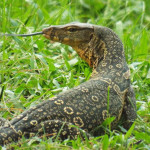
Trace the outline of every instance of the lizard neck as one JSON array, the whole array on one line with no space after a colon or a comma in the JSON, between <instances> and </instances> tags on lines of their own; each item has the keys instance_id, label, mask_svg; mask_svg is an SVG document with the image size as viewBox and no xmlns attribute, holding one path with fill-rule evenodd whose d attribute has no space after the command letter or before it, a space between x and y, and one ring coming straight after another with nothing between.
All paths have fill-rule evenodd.
<instances>
[{"instance_id":1,"label":"lizard neck","mask_svg":"<svg viewBox=\"0 0 150 150\"><path fill-rule=\"evenodd\" d=\"M79 53L78 53L82 59L83 58L86 62L86 60L87 59L88 64L93 67L93 71L91 76L91 80L97 80L95 79L101 80L108 83L109 86L110 84L110 87L114 86L114 88L118 91L117 89L119 89L119 91L124 91L129 84L130 82L130 72L126 62L125 59L124 51L122 42L121 41L115 33L111 30L107 28L101 28L97 31L99 32L94 32L97 34L93 34L93 36L88 44L85 44L85 48L83 45L82 48L84 48L84 55L82 55ZM82 56L84 56L86 58L85 60ZM102 30L100 31L99 31L100 29ZM121 88L118 87L120 86Z\"/></svg>"},{"instance_id":2,"label":"lizard neck","mask_svg":"<svg viewBox=\"0 0 150 150\"><path fill-rule=\"evenodd\" d=\"M112 78L113 73L114 75L118 74L122 74L120 73L125 72L128 70L127 62L126 64L124 53L123 46L121 42L118 38L112 38L114 39L109 41L106 37L106 39L102 39L104 40L99 42L103 42L104 44L103 50L98 49L100 50L98 51L103 51L103 57L99 59L99 63L98 61L97 65L94 70L97 70L95 71L99 73L98 74L104 77L108 76L110 73Z\"/></svg>"},{"instance_id":3,"label":"lizard neck","mask_svg":"<svg viewBox=\"0 0 150 150\"><path fill-rule=\"evenodd\" d=\"M124 52L123 45L120 39L119 38L111 29L103 27L95 26L94 29L95 31L93 37L93 42L91 39L90 48L94 48L93 51L94 58L94 59L92 60L94 65L93 66L94 70L93 72L95 72L96 70L97 74L98 74L103 77L110 76L111 76L111 78L117 74L118 74L118 76L125 72L129 71L125 58ZM94 57L98 57L97 58L96 60ZM97 62L94 62L95 61Z\"/></svg>"},{"instance_id":4,"label":"lizard neck","mask_svg":"<svg viewBox=\"0 0 150 150\"><path fill-rule=\"evenodd\" d=\"M127 64L126 63L124 54L123 45L121 41L118 37L111 29L104 27L98 26L94 26L94 31L92 34L88 35L90 37L90 41L84 42L74 46L73 47L76 51L80 57L88 63L90 67L92 67L94 71L95 71L99 74L105 76L109 74L111 73L109 72L117 72L125 70L125 69L128 70Z\"/></svg>"}]
</instances>

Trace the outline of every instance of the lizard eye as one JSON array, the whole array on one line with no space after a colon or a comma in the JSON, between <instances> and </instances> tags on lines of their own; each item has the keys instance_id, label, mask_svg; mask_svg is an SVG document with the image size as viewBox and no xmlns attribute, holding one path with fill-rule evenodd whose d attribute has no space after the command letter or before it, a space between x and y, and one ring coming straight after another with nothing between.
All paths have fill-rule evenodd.
<instances>
[{"instance_id":1,"label":"lizard eye","mask_svg":"<svg viewBox=\"0 0 150 150\"><path fill-rule=\"evenodd\" d=\"M75 28L69 28L68 31L73 32L77 31L77 29Z\"/></svg>"}]
</instances>

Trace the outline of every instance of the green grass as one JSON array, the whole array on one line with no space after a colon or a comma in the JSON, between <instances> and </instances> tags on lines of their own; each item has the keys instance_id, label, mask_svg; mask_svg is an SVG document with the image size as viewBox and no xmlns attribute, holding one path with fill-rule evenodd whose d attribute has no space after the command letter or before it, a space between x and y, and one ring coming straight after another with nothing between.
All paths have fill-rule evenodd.
<instances>
[{"instance_id":1,"label":"green grass","mask_svg":"<svg viewBox=\"0 0 150 150\"><path fill-rule=\"evenodd\" d=\"M57 141L54 142L50 139L42 139L35 137L29 140L23 139L18 142L22 145L11 144L6 148L14 147L14 149L98 149L102 148L103 150L110 149L116 149L120 150L133 149L146 150L150 149L150 86L150 13L149 15L150 9L149 0L92 0L83 0L79 1L63 0L11 0L10 1L2 0L0 2L0 33L28 33L40 31L45 27L51 25L65 24L74 21L86 22L109 27L115 31L123 41L127 63L128 63L131 71L131 80L135 91L137 102L137 109L138 117L134 124L130 129L124 133L117 131L113 131L108 135L101 136L84 142L79 139L75 141L71 141L67 140L63 142ZM58 43L52 43L41 36L35 36L26 38L16 37L0 37L0 94L3 87L5 92L1 95L0 108L0 117L2 117L10 120L25 110L55 95L60 92L78 85L90 78L91 70L86 63L79 58L72 48Z\"/></svg>"}]
</instances>

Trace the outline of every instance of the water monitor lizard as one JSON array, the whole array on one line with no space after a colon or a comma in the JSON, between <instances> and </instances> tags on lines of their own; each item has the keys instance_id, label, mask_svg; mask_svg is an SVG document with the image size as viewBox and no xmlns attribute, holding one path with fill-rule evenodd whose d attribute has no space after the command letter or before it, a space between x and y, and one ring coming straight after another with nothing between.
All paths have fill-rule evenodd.
<instances>
[{"instance_id":1,"label":"water monitor lizard","mask_svg":"<svg viewBox=\"0 0 150 150\"><path fill-rule=\"evenodd\" d=\"M0 146L20 139L23 135L27 138L37 133L41 135L45 133L48 136L53 136L59 133L60 139L74 138L81 133L80 129L95 136L100 135L103 128L99 128L94 133L93 130L100 126L105 119L109 116L114 116L115 120L112 124L112 128L115 128L119 120L124 119L123 126L128 129L136 118L136 103L134 93L130 83L130 72L125 59L123 47L121 40L118 37L111 29L105 27L83 23L70 23L65 25L51 26L45 29L41 33L48 39L71 46L78 54L82 59L86 61L93 70L90 80L76 87L47 100L24 112L17 117L8 122L1 119L1 124L4 124L0 129ZM75 127L69 125L74 125L79 127L79 129ZM109 94L109 104L108 101L108 92Z\"/></svg>"}]
</instances>

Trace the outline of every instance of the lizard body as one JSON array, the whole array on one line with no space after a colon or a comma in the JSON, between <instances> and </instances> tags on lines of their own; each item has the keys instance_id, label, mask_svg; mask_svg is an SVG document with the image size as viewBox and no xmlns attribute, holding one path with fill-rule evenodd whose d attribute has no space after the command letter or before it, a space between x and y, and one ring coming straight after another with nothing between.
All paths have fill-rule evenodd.
<instances>
[{"instance_id":1,"label":"lizard body","mask_svg":"<svg viewBox=\"0 0 150 150\"><path fill-rule=\"evenodd\" d=\"M112 128L116 128L117 123L123 118L124 120L124 127L128 129L136 118L136 105L134 93L130 83L130 72L125 59L123 47L121 40L118 37L110 28L83 23L70 23L70 24L55 26L51 26L42 31L43 35L48 39L65 44L73 47L81 58L86 61L93 70L90 80L74 88L59 94L57 96L45 101L34 107L24 112L17 117L6 123L2 123L2 127L0 129L0 146L20 139L23 135L27 138L36 134L42 135L45 133L46 135L51 137L58 134L61 139L74 138L79 135L82 135L82 131L85 131L86 135L91 134L95 136L99 135L103 132L101 128L93 132L97 127L101 125L104 120L109 116L114 116L115 118L112 124ZM108 102L108 88L109 90L109 105ZM80 127L78 128L74 127L73 125Z\"/></svg>"}]
</instances>

